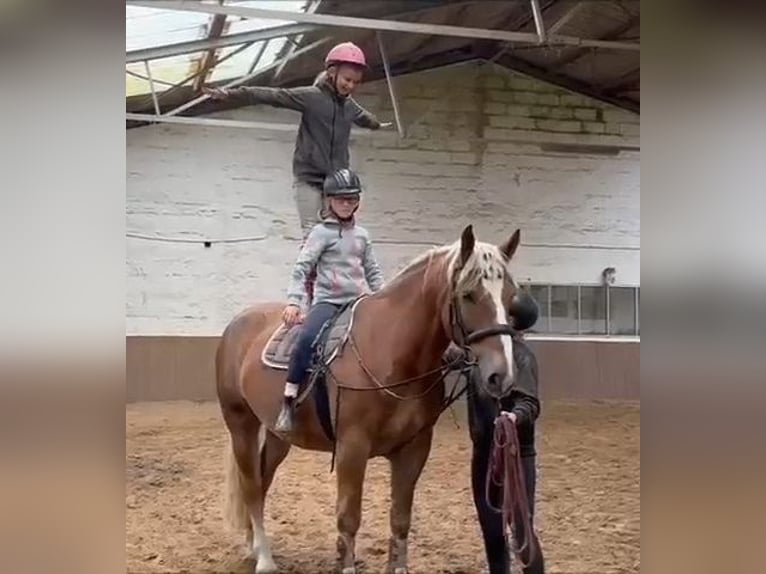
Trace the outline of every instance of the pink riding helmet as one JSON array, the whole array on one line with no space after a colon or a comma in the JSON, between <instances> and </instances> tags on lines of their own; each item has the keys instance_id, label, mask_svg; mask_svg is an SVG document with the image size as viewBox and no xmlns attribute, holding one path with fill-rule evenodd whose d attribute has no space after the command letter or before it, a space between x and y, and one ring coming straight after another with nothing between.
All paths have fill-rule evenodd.
<instances>
[{"instance_id":1,"label":"pink riding helmet","mask_svg":"<svg viewBox=\"0 0 766 574\"><path fill-rule=\"evenodd\" d=\"M367 68L366 58L363 51L357 46L351 42L344 42L333 47L328 53L325 59L325 66L328 67L333 64L344 63L352 64Z\"/></svg>"}]
</instances>

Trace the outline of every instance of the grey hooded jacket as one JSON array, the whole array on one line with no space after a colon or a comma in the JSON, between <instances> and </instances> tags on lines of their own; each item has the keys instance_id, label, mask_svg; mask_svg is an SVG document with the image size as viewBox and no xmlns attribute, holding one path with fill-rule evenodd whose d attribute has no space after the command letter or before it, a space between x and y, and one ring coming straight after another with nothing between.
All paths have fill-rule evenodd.
<instances>
[{"instance_id":1,"label":"grey hooded jacket","mask_svg":"<svg viewBox=\"0 0 766 574\"><path fill-rule=\"evenodd\" d=\"M313 304L323 302L342 304L349 302L361 295L380 290L384 283L384 277L374 253L370 236L364 228L352 222L345 224L332 217L327 217L312 229L294 265L287 295L288 303L307 308L307 281L313 269L316 273L314 287Z\"/></svg>"},{"instance_id":2,"label":"grey hooded jacket","mask_svg":"<svg viewBox=\"0 0 766 574\"><path fill-rule=\"evenodd\" d=\"M349 167L349 138L352 124L371 129L379 129L380 123L374 115L363 108L351 98L339 96L328 82L327 74L321 73L312 86L291 88L243 87L230 90L230 98L246 104L264 104L303 112L293 155L293 174L296 179L321 186L326 176L337 169Z\"/></svg>"}]
</instances>

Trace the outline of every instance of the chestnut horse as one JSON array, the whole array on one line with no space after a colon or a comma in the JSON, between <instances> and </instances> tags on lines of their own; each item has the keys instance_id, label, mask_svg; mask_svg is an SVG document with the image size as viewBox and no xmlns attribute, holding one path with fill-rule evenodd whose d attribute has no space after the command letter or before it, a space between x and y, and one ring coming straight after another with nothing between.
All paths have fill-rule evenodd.
<instances>
[{"instance_id":1,"label":"chestnut horse","mask_svg":"<svg viewBox=\"0 0 766 574\"><path fill-rule=\"evenodd\" d=\"M451 341L470 355L479 371L479 392L499 399L508 394L515 380L510 318L524 315L508 265L519 243L519 230L500 246L476 241L471 225L454 244L432 249L409 264L379 292L359 300L345 348L327 367L326 385L336 433L335 446L323 430L313 401L305 401L295 412L295 429L287 436L273 431L284 388L284 372L263 365L261 353L272 333L280 326L282 303L258 304L235 317L225 330L216 355L217 390L223 417L232 439L227 465L228 517L232 525L245 531L256 560L256 573L277 571L264 525L264 502L276 471L292 445L311 450L335 451L337 482L337 567L345 574L355 573L355 539L360 523L363 482L368 459L384 455L391 463L390 543L387 569L395 574L407 574L407 549L414 490L430 451L434 425L443 409L445 372L442 357Z\"/></svg>"}]
</instances>

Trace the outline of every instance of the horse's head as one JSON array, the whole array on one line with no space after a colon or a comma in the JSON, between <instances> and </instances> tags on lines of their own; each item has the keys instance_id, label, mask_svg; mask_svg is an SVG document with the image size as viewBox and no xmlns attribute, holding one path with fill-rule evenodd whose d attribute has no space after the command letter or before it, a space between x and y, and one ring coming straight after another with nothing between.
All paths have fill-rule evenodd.
<instances>
[{"instance_id":1,"label":"horse's head","mask_svg":"<svg viewBox=\"0 0 766 574\"><path fill-rule=\"evenodd\" d=\"M516 369L513 357L513 333L530 327L537 320L537 306L532 297L520 290L514 281L509 269L509 263L519 244L520 234L519 229L505 242L498 246L476 241L472 226L468 225L462 233L458 252L456 248L450 267L452 291L448 314L452 341L465 350L469 350L476 360L483 384L480 389L496 399L507 395L514 383Z\"/></svg>"}]
</instances>

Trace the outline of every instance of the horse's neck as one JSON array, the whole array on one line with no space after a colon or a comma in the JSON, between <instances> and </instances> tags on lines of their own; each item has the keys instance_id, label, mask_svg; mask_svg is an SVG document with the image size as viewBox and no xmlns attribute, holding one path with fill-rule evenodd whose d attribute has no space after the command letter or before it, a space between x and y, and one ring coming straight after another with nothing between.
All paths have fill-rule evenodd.
<instances>
[{"instance_id":1,"label":"horse's neck","mask_svg":"<svg viewBox=\"0 0 766 574\"><path fill-rule=\"evenodd\" d=\"M442 320L442 310L449 296L446 278L446 265L429 264L419 269L415 269L399 278L382 293L381 301L385 307L383 320L392 327L388 329L395 355L393 359L395 363L399 361L411 362L417 370L429 370L438 364L449 342Z\"/></svg>"}]
</instances>

